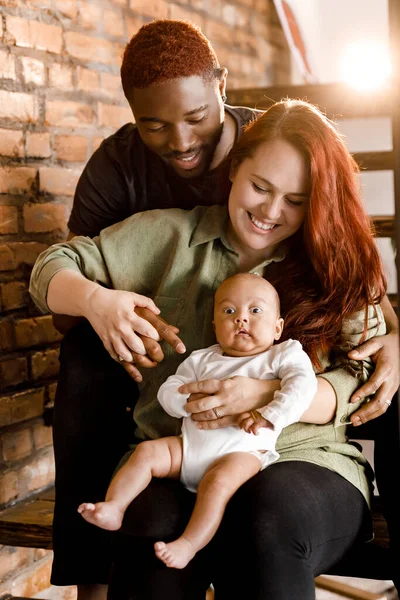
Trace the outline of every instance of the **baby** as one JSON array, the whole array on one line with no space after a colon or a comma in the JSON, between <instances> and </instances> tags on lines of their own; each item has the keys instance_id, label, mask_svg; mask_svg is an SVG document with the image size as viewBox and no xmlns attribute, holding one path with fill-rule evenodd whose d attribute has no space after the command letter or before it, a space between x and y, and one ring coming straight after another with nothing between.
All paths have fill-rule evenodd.
<instances>
[{"instance_id":1,"label":"baby","mask_svg":"<svg viewBox=\"0 0 400 600\"><path fill-rule=\"evenodd\" d=\"M152 477L180 479L189 490L198 493L193 513L185 530L177 540L167 543L160 541L155 544L155 554L169 567L184 568L197 552L211 540L220 525L227 503L241 485L280 457L274 447L279 434L283 428L297 421L309 406L317 390L317 383L311 363L298 341L291 340L275 345L282 333L283 326L278 295L273 286L257 274L242 273L225 280L218 288L215 295L213 323L218 344L193 352L159 389L158 399L166 412L177 418L183 418L181 435L142 442L114 477L107 492L105 502L81 504L78 510L87 521L105 529L115 530L120 528L126 508L149 483ZM200 430L184 407L189 399L178 391L181 385L197 380L230 378L240 376L258 379L281 379L281 388L265 408L239 416L239 425L211 430ZM218 419L217 407L214 411Z\"/></svg>"}]
</instances>

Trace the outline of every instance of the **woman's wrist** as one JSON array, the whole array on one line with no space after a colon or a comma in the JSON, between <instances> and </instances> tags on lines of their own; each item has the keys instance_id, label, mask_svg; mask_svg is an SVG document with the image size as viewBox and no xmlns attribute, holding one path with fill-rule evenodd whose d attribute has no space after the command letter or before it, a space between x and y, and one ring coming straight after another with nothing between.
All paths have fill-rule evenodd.
<instances>
[{"instance_id":1,"label":"woman's wrist","mask_svg":"<svg viewBox=\"0 0 400 600\"><path fill-rule=\"evenodd\" d=\"M277 379L272 380L253 380L256 389L254 391L255 404L252 410L259 410L260 412L267 407L268 404L273 400L275 392L280 390L281 386L281 380Z\"/></svg>"}]
</instances>

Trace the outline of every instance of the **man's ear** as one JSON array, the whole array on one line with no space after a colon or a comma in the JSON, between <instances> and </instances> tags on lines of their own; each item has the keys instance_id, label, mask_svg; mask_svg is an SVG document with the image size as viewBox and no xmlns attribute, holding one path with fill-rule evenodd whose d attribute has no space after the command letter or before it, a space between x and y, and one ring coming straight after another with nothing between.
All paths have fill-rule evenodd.
<instances>
[{"instance_id":1,"label":"man's ear","mask_svg":"<svg viewBox=\"0 0 400 600\"><path fill-rule=\"evenodd\" d=\"M213 331L215 334L215 323L213 319L212 324Z\"/></svg>"},{"instance_id":2,"label":"man's ear","mask_svg":"<svg viewBox=\"0 0 400 600\"><path fill-rule=\"evenodd\" d=\"M278 318L276 324L276 330L274 338L275 340L279 340L282 334L283 330L284 322L283 318Z\"/></svg>"},{"instance_id":3,"label":"man's ear","mask_svg":"<svg viewBox=\"0 0 400 600\"><path fill-rule=\"evenodd\" d=\"M228 72L227 68L223 67L221 68L220 69L220 74L219 89L221 96L222 97L226 97L226 85Z\"/></svg>"}]
</instances>

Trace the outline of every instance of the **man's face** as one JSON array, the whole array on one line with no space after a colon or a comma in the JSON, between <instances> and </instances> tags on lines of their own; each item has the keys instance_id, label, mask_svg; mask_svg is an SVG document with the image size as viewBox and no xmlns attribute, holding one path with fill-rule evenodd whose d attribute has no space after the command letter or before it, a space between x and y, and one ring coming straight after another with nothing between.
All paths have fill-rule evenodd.
<instances>
[{"instance_id":1,"label":"man's face","mask_svg":"<svg viewBox=\"0 0 400 600\"><path fill-rule=\"evenodd\" d=\"M147 147L159 156L179 175L184 178L192 178L201 175L208 169L221 136L224 122L224 108L221 96L224 91L225 75L223 75L220 82L207 82L198 76L187 77L152 85L142 89L134 88L130 103L140 136Z\"/></svg>"}]
</instances>

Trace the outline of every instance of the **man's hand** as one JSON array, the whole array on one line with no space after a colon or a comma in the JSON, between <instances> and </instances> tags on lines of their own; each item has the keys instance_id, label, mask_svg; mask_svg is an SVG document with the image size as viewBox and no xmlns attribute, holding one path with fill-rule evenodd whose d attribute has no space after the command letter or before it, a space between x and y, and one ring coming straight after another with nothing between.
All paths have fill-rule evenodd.
<instances>
[{"instance_id":1,"label":"man's hand","mask_svg":"<svg viewBox=\"0 0 400 600\"><path fill-rule=\"evenodd\" d=\"M361 407L350 416L353 425L357 426L368 421L376 418L383 414L388 408L392 399L400 384L399 365L399 340L397 331L391 331L389 334L372 338L357 348L348 353L349 357L354 360L362 360L368 357L372 358L376 365L375 371L369 380L352 395L351 402L356 402L368 396L374 395L369 402Z\"/></svg>"},{"instance_id":2,"label":"man's hand","mask_svg":"<svg viewBox=\"0 0 400 600\"><path fill-rule=\"evenodd\" d=\"M164 355L161 346L156 340L140 335L140 337L146 352L145 354L139 354L131 351L131 361L123 361L122 365L127 372L135 381L142 382L142 376L138 368L154 368L164 359ZM157 332L160 340L166 341L177 353L182 354L186 352L186 348L180 338L178 337L179 329L165 321L162 317L154 314L151 310L144 308L135 308L135 313L142 318L149 322Z\"/></svg>"}]
</instances>

